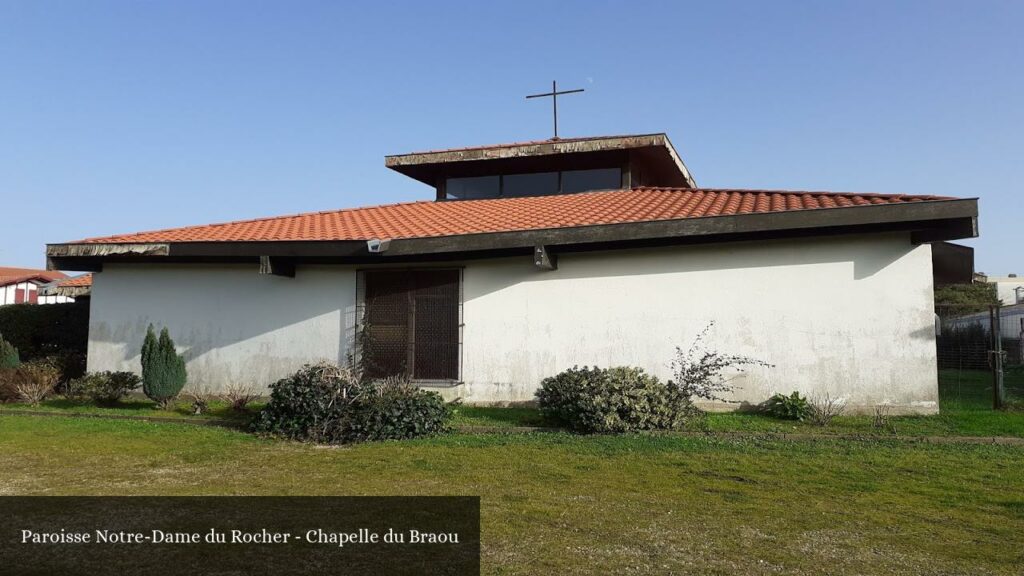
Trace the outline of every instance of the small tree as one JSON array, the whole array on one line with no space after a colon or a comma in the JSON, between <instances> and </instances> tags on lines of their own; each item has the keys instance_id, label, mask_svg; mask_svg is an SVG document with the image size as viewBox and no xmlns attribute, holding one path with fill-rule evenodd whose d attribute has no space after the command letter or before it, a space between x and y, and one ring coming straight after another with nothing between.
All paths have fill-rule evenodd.
<instances>
[{"instance_id":1,"label":"small tree","mask_svg":"<svg viewBox=\"0 0 1024 576\"><path fill-rule=\"evenodd\" d=\"M674 376L670 383L675 385L684 396L689 399L700 398L713 401L730 402L721 395L731 392L734 388L730 378L723 375L728 369L743 373L743 366L773 367L773 365L763 361L745 356L724 354L706 349L705 338L715 322L710 322L695 338L689 349L676 348L676 358L669 364Z\"/></svg>"},{"instance_id":2,"label":"small tree","mask_svg":"<svg viewBox=\"0 0 1024 576\"><path fill-rule=\"evenodd\" d=\"M170 338L167 328L161 330L159 338L154 334L153 325L149 325L141 352L143 387L144 394L163 408L168 408L184 387L187 379L184 358L177 354L174 342Z\"/></svg>"},{"instance_id":3,"label":"small tree","mask_svg":"<svg viewBox=\"0 0 1024 576\"><path fill-rule=\"evenodd\" d=\"M0 334L0 368L17 368L20 364L19 350L7 341Z\"/></svg>"}]
</instances>

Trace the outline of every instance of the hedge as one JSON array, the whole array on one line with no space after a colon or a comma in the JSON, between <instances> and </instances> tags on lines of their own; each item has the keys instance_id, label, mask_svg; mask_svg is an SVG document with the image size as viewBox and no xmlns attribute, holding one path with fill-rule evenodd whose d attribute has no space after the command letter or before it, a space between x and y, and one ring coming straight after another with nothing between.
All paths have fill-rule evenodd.
<instances>
[{"instance_id":1,"label":"hedge","mask_svg":"<svg viewBox=\"0 0 1024 576\"><path fill-rule=\"evenodd\" d=\"M18 349L22 362L49 356L58 356L70 354L85 354L87 348L89 316L89 304L88 299L71 303L51 304L20 304L0 306L0 334Z\"/></svg>"}]
</instances>

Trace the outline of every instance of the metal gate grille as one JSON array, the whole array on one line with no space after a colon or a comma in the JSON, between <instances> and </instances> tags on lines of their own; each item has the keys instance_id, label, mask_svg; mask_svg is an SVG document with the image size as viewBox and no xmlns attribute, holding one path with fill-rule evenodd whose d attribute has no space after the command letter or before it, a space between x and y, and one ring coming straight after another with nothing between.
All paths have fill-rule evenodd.
<instances>
[{"instance_id":1,"label":"metal gate grille","mask_svg":"<svg viewBox=\"0 0 1024 576\"><path fill-rule=\"evenodd\" d=\"M363 332L365 336L363 344L364 366L371 377L406 375L416 380L457 380L458 374L459 270L411 270L393 271L365 271L365 307Z\"/></svg>"}]
</instances>

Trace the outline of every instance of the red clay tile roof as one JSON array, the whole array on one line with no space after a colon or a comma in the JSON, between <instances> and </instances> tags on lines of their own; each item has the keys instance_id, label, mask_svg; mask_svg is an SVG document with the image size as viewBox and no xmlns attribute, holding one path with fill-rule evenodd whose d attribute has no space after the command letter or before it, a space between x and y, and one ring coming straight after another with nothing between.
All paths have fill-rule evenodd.
<instances>
[{"instance_id":1,"label":"red clay tile roof","mask_svg":"<svg viewBox=\"0 0 1024 576\"><path fill-rule=\"evenodd\" d=\"M92 283L92 274L84 274L58 281L55 285L55 287L64 288L80 288L91 287Z\"/></svg>"},{"instance_id":2,"label":"red clay tile roof","mask_svg":"<svg viewBox=\"0 0 1024 576\"><path fill-rule=\"evenodd\" d=\"M317 241L418 238L668 220L742 214L835 208L948 200L956 198L935 196L744 190L637 188L562 195L453 201L425 201L311 213L86 239L73 243L150 243L258 241Z\"/></svg>"},{"instance_id":3,"label":"red clay tile roof","mask_svg":"<svg viewBox=\"0 0 1024 576\"><path fill-rule=\"evenodd\" d=\"M52 271L33 269L6 267L0 267L0 285L6 285L36 279L46 282L68 277L64 273L57 271Z\"/></svg>"}]
</instances>

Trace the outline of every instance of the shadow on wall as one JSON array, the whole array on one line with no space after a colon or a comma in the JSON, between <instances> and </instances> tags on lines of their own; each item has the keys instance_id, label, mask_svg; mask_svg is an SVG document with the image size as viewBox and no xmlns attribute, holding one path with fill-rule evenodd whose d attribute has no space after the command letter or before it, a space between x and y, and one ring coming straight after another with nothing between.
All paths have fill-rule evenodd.
<instances>
[{"instance_id":1,"label":"shadow on wall","mask_svg":"<svg viewBox=\"0 0 1024 576\"><path fill-rule=\"evenodd\" d=\"M259 275L255 265L110 265L106 271L96 275L90 329L90 359L98 362L97 369L138 369L138 355L148 324L167 328L189 364L189 371L219 385L231 380L265 384L316 358L342 363L353 344L356 309L356 275L354 266L300 266L295 279ZM504 259L496 266L492 263L463 287L465 303L518 284L582 278L595 279L628 276L748 270L752 279L772 268L826 264L848 265L851 280L870 278L914 249L905 234L880 236L811 238L618 251L610 261L603 252L567 255L565 266L550 272L536 269L528 256ZM698 290L736 291L736 297L747 298L750 287L739 284L724 286L701 285ZM501 355L509 350L492 350Z\"/></svg>"},{"instance_id":2,"label":"shadow on wall","mask_svg":"<svg viewBox=\"0 0 1024 576\"><path fill-rule=\"evenodd\" d=\"M534 266L530 257L508 258L510 267L521 268L513 283L539 282L585 278L708 272L742 269L749 270L756 275L760 269L788 266L802 266L822 264L850 264L852 280L861 280L870 278L906 255L916 247L910 243L908 234L885 234L887 235L814 237L801 239L756 241L622 250L598 253L571 253L564 256L573 260L573 266L560 267L554 271L541 270ZM508 277L495 275L489 278L477 278L473 286L465 291L464 300L468 301L509 287ZM602 256L610 253L630 259L627 266L602 266ZM677 253L678 258L670 268L665 266L665 253Z\"/></svg>"},{"instance_id":3,"label":"shadow on wall","mask_svg":"<svg viewBox=\"0 0 1024 576\"><path fill-rule=\"evenodd\" d=\"M90 359L99 364L98 369L110 369L109 364L118 363L137 369L142 342L150 322L158 329L166 326L199 384L223 385L225 380L266 384L315 359L343 362L354 338L351 325L355 317L355 276L353 268L309 267L300 269L294 279L259 275L254 266L194 266L112 266L96 277L90 333Z\"/></svg>"}]
</instances>

